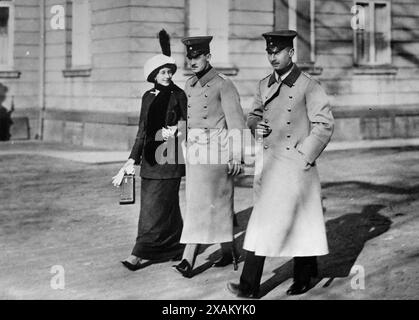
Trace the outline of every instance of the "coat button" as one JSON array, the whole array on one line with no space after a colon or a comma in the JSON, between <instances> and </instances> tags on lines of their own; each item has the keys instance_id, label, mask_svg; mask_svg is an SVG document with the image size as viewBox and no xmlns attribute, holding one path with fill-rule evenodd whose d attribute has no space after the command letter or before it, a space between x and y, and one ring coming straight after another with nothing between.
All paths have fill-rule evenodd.
<instances>
[{"instance_id":1,"label":"coat button","mask_svg":"<svg viewBox=\"0 0 419 320\"><path fill-rule=\"evenodd\" d=\"M266 111L268 111L268 108L266 107L263 109Z\"/></svg>"},{"instance_id":2,"label":"coat button","mask_svg":"<svg viewBox=\"0 0 419 320\"><path fill-rule=\"evenodd\" d=\"M191 105L188 105L188 108L191 108Z\"/></svg>"},{"instance_id":3,"label":"coat button","mask_svg":"<svg viewBox=\"0 0 419 320\"><path fill-rule=\"evenodd\" d=\"M265 123L268 123L268 119L265 119Z\"/></svg>"},{"instance_id":4,"label":"coat button","mask_svg":"<svg viewBox=\"0 0 419 320\"><path fill-rule=\"evenodd\" d=\"M206 94L203 96L208 97L208 95Z\"/></svg>"},{"instance_id":5,"label":"coat button","mask_svg":"<svg viewBox=\"0 0 419 320\"><path fill-rule=\"evenodd\" d=\"M205 117L204 115L203 119L207 119L206 115Z\"/></svg>"},{"instance_id":6,"label":"coat button","mask_svg":"<svg viewBox=\"0 0 419 320\"><path fill-rule=\"evenodd\" d=\"M291 138L291 135L287 135L287 138Z\"/></svg>"},{"instance_id":7,"label":"coat button","mask_svg":"<svg viewBox=\"0 0 419 320\"><path fill-rule=\"evenodd\" d=\"M289 95L289 99L292 99L294 97L290 96Z\"/></svg>"},{"instance_id":8,"label":"coat button","mask_svg":"<svg viewBox=\"0 0 419 320\"><path fill-rule=\"evenodd\" d=\"M188 115L187 117L189 120L190 116L190 115Z\"/></svg>"},{"instance_id":9,"label":"coat button","mask_svg":"<svg viewBox=\"0 0 419 320\"><path fill-rule=\"evenodd\" d=\"M205 109L208 107L206 106L202 107Z\"/></svg>"},{"instance_id":10,"label":"coat button","mask_svg":"<svg viewBox=\"0 0 419 320\"><path fill-rule=\"evenodd\" d=\"M288 112L291 112L291 109L287 109Z\"/></svg>"},{"instance_id":11,"label":"coat button","mask_svg":"<svg viewBox=\"0 0 419 320\"><path fill-rule=\"evenodd\" d=\"M290 150L290 148L288 147L286 147L286 150Z\"/></svg>"},{"instance_id":12,"label":"coat button","mask_svg":"<svg viewBox=\"0 0 419 320\"><path fill-rule=\"evenodd\" d=\"M189 95L188 93L188 97L191 97L190 93Z\"/></svg>"},{"instance_id":13,"label":"coat button","mask_svg":"<svg viewBox=\"0 0 419 320\"><path fill-rule=\"evenodd\" d=\"M289 121L288 120L287 125L290 125L292 123Z\"/></svg>"},{"instance_id":14,"label":"coat button","mask_svg":"<svg viewBox=\"0 0 419 320\"><path fill-rule=\"evenodd\" d=\"M266 145L265 144L264 149L268 149L268 145Z\"/></svg>"}]
</instances>

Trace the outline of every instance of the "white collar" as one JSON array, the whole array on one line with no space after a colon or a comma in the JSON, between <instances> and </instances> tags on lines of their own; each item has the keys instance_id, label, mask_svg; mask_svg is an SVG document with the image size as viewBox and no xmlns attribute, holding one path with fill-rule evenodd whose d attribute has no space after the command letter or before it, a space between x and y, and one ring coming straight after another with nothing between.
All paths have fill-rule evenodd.
<instances>
[{"instance_id":1,"label":"white collar","mask_svg":"<svg viewBox=\"0 0 419 320\"><path fill-rule=\"evenodd\" d=\"M282 82L289 74L290 74L293 68L292 68L289 70L284 74L280 76ZM274 71L275 75L275 78L278 83L278 76L279 76L276 71Z\"/></svg>"}]
</instances>

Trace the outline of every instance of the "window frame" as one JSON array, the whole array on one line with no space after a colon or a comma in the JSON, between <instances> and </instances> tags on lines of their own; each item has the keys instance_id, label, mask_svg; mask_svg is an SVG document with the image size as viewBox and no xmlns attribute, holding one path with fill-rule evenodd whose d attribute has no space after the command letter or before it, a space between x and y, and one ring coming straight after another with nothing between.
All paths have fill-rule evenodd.
<instances>
[{"instance_id":1,"label":"window frame","mask_svg":"<svg viewBox=\"0 0 419 320\"><path fill-rule=\"evenodd\" d=\"M227 12L225 14L227 21L222 21L228 26L224 29L225 44L223 48L224 52L217 53L214 49L214 45L211 46L217 39L216 35L212 34L209 35L215 36L210 45L211 49L211 54L213 55L212 64L216 69L227 75L233 76L238 74L238 68L233 65L230 60L229 39L230 17L230 0L222 0L226 2L226 6ZM208 22L209 11L212 5L215 6L213 1L209 0L201 0L205 2L205 10L203 9L199 10L200 16L195 15L191 7L192 3L196 4L196 0L186 0L186 27L185 34L188 36L195 36L193 29L198 26L198 30L205 29L204 34L200 33L199 35L206 35L210 33L211 26ZM185 58L185 75L191 75L192 73L188 65L187 59ZM197 24L193 25L194 21L199 21L200 26ZM218 57L224 57L224 59L217 61ZM186 58L186 47L185 49L185 56ZM202 24L206 24L203 28Z\"/></svg>"},{"instance_id":2,"label":"window frame","mask_svg":"<svg viewBox=\"0 0 419 320\"><path fill-rule=\"evenodd\" d=\"M294 48L295 54L293 58L293 62L309 65L314 65L315 61L315 4L315 0L310 0L310 61L303 61L305 60L299 61L298 58L298 37L294 44ZM298 0L288 0L288 29L295 30L298 34L297 25L298 14L297 11L297 4Z\"/></svg>"},{"instance_id":3,"label":"window frame","mask_svg":"<svg viewBox=\"0 0 419 320\"><path fill-rule=\"evenodd\" d=\"M316 24L316 0L310 0L310 59L306 61L298 59L298 36L294 43L294 49L295 53L293 57L293 61L298 64L299 68L312 75L320 75L324 69L315 65L316 61L316 34L315 30ZM298 31L297 27L298 23L297 8L297 0L274 0L274 30L283 29L290 29Z\"/></svg>"},{"instance_id":4,"label":"window frame","mask_svg":"<svg viewBox=\"0 0 419 320\"><path fill-rule=\"evenodd\" d=\"M92 11L91 0L86 0L88 4L89 13L88 14L90 26L89 27L89 40L88 47L89 58L88 56L89 64L74 64L73 55L74 48L73 43L74 43L73 39L74 11L74 0L67 0L66 3L66 68L63 72L63 76L67 78L76 77L89 77L91 76L93 56L92 55L92 39L91 35L92 27Z\"/></svg>"},{"instance_id":5,"label":"window frame","mask_svg":"<svg viewBox=\"0 0 419 320\"><path fill-rule=\"evenodd\" d=\"M7 1L1 0L0 3L0 7L8 7L9 9L8 32L8 63L6 64L0 64L0 71L13 71L14 65L14 48L15 14L15 5L14 1Z\"/></svg>"},{"instance_id":6,"label":"window frame","mask_svg":"<svg viewBox=\"0 0 419 320\"><path fill-rule=\"evenodd\" d=\"M387 0L354 0L354 6L357 6L361 4L367 4L369 7L368 17L365 22L366 22L365 28L368 34L369 38L369 43L368 54L369 58L368 62L360 62L358 55L357 29L353 29L353 53L354 65L357 67L368 67L372 68L389 66L392 64L391 35L392 18L391 11L391 1ZM388 20L388 30L386 30L386 35L388 38L387 45L388 55L386 61L380 62L375 61L376 59L375 21L375 4L381 4L386 6L386 13Z\"/></svg>"}]
</instances>

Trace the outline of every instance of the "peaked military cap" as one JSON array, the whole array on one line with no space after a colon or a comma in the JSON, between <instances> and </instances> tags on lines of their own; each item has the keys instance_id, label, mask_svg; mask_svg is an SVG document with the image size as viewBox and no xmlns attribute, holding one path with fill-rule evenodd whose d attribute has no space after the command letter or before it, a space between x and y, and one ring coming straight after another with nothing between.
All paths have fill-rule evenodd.
<instances>
[{"instance_id":1,"label":"peaked military cap","mask_svg":"<svg viewBox=\"0 0 419 320\"><path fill-rule=\"evenodd\" d=\"M214 38L211 36L196 36L192 37L186 37L181 40L184 45L186 46L187 52L187 57L191 59L196 57L200 55L201 54L206 54L210 52L210 47L209 45L210 41Z\"/></svg>"},{"instance_id":2,"label":"peaked military cap","mask_svg":"<svg viewBox=\"0 0 419 320\"><path fill-rule=\"evenodd\" d=\"M262 34L266 41L266 50L269 51L280 51L284 49L285 48L289 47L293 48L293 39L297 36L297 32L293 30L277 30L279 31L270 32Z\"/></svg>"}]
</instances>

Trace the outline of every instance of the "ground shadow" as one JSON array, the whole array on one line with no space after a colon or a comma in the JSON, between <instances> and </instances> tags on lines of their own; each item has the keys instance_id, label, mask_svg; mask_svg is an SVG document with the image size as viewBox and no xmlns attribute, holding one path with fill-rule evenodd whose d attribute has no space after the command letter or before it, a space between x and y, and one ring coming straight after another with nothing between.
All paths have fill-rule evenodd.
<instances>
[{"instance_id":1,"label":"ground shadow","mask_svg":"<svg viewBox=\"0 0 419 320\"><path fill-rule=\"evenodd\" d=\"M384 233L390 228L391 220L377 213L385 206L379 205L366 205L360 213L351 213L329 221L326 223L327 235L329 247L329 254L318 258L318 279L316 279L316 283L325 278L331 278L327 282L325 286L330 285L334 278L341 277L348 277L352 267L357 259L367 241ZM293 262L291 260L273 271L275 275L263 283L260 290L260 295L263 296L288 279L292 278Z\"/></svg>"}]
</instances>

